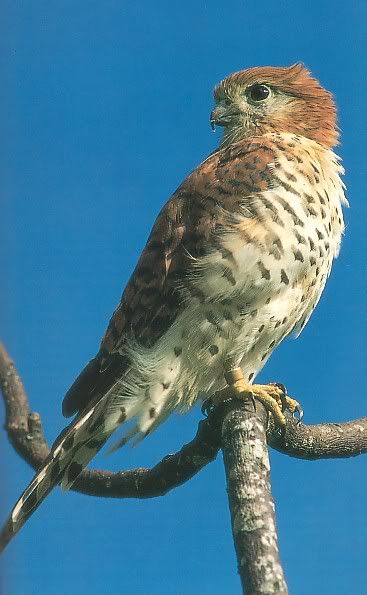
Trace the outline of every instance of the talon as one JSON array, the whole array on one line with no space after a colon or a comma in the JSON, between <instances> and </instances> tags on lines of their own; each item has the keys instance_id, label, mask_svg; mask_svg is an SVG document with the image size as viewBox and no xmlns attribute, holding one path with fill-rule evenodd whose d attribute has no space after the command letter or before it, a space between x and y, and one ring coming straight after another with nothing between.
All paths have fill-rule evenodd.
<instances>
[{"instance_id":1,"label":"talon","mask_svg":"<svg viewBox=\"0 0 367 595\"><path fill-rule=\"evenodd\" d=\"M210 397L204 401L201 407L201 413L207 418L212 411L214 407L214 405L211 397Z\"/></svg>"},{"instance_id":2,"label":"talon","mask_svg":"<svg viewBox=\"0 0 367 595\"><path fill-rule=\"evenodd\" d=\"M287 411L287 410L291 413L293 418L297 420L298 424L300 423L304 415L303 409L298 401L289 396L286 388L283 384L275 382L277 383L270 383L269 386L277 387L281 392L278 398L281 402L283 412Z\"/></svg>"},{"instance_id":3,"label":"talon","mask_svg":"<svg viewBox=\"0 0 367 595\"><path fill-rule=\"evenodd\" d=\"M286 425L286 420L284 412L288 411L300 422L303 416L303 410L299 403L294 399L288 396L286 387L280 383L271 383L267 385L252 385L245 381L241 368L235 368L225 372L225 378L228 384L226 388L218 391L206 402L202 405L202 413L207 414L220 403L234 397L251 401L256 413L256 400L260 401L268 412L272 414L275 424L281 433L284 433Z\"/></svg>"},{"instance_id":4,"label":"talon","mask_svg":"<svg viewBox=\"0 0 367 595\"><path fill-rule=\"evenodd\" d=\"M276 384L270 385L251 385L247 383L243 377L242 371L239 367L226 373L226 379L232 392L236 397L250 399L254 404L254 409L256 412L256 400L260 401L264 406L266 410L272 414L276 425L284 430L286 423L282 408L286 409L286 403L285 388L281 385Z\"/></svg>"},{"instance_id":5,"label":"talon","mask_svg":"<svg viewBox=\"0 0 367 595\"><path fill-rule=\"evenodd\" d=\"M270 386L274 386L280 389L280 390L286 398L287 394L288 394L287 389L284 384L277 382L272 382L274 383L269 383Z\"/></svg>"},{"instance_id":6,"label":"talon","mask_svg":"<svg viewBox=\"0 0 367 595\"><path fill-rule=\"evenodd\" d=\"M292 414L293 419L295 419L297 423L297 426L301 424L304 414L304 412L300 405L298 404Z\"/></svg>"},{"instance_id":7,"label":"talon","mask_svg":"<svg viewBox=\"0 0 367 595\"><path fill-rule=\"evenodd\" d=\"M215 402L213 398L214 397L209 397L209 398L205 400L201 407L201 411L202 415L205 415L205 417L209 417L215 408L216 403Z\"/></svg>"},{"instance_id":8,"label":"talon","mask_svg":"<svg viewBox=\"0 0 367 595\"><path fill-rule=\"evenodd\" d=\"M287 396L287 390L284 384L276 382L273 382L268 385L276 388L279 389L280 393L275 398L278 400L280 400L282 412L286 411L288 407Z\"/></svg>"},{"instance_id":9,"label":"talon","mask_svg":"<svg viewBox=\"0 0 367 595\"><path fill-rule=\"evenodd\" d=\"M286 397L287 405L287 410L291 412L293 418L297 420L299 424L300 423L303 417L304 413L302 408L299 402L292 398L288 396Z\"/></svg>"},{"instance_id":10,"label":"talon","mask_svg":"<svg viewBox=\"0 0 367 595\"><path fill-rule=\"evenodd\" d=\"M271 413L274 419L275 424L280 430L284 431L286 424L286 420L282 410L282 397L279 392L269 391L267 386L255 385L254 388L256 387L254 394L255 398L261 402L267 411Z\"/></svg>"}]
</instances>

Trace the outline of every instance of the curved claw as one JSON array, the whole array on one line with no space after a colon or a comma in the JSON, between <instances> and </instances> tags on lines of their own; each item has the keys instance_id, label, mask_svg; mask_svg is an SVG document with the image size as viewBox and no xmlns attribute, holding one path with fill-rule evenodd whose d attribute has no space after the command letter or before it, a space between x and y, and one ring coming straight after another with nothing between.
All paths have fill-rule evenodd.
<instances>
[{"instance_id":1,"label":"curved claw","mask_svg":"<svg viewBox=\"0 0 367 595\"><path fill-rule=\"evenodd\" d=\"M280 392L280 394L278 397L280 400L282 412L284 412L289 408L288 399L288 395L287 390L284 384L277 382L272 382L268 384L277 388L278 388Z\"/></svg>"},{"instance_id":2,"label":"curved claw","mask_svg":"<svg viewBox=\"0 0 367 595\"><path fill-rule=\"evenodd\" d=\"M283 383L275 382L269 384L272 386L274 386L280 389L284 396L285 398L288 394L287 389Z\"/></svg>"},{"instance_id":3,"label":"curved claw","mask_svg":"<svg viewBox=\"0 0 367 595\"><path fill-rule=\"evenodd\" d=\"M212 401L210 397L203 402L203 403L201 407L201 413L206 417L208 417L212 410L214 406Z\"/></svg>"},{"instance_id":4,"label":"curved claw","mask_svg":"<svg viewBox=\"0 0 367 595\"><path fill-rule=\"evenodd\" d=\"M298 426L300 424L303 418L304 414L304 412L301 406L298 404L292 413L292 417L296 420Z\"/></svg>"}]
</instances>

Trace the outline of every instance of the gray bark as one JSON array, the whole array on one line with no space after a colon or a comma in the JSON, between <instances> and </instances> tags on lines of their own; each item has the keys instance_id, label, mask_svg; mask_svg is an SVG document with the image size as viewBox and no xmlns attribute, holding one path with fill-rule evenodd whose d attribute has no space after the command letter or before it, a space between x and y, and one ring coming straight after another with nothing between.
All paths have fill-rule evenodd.
<instances>
[{"instance_id":1,"label":"gray bark","mask_svg":"<svg viewBox=\"0 0 367 595\"><path fill-rule=\"evenodd\" d=\"M227 487L234 542L237 556L238 569L244 593L248 595L286 595L288 591L279 557L274 501L271 494L270 479L270 466L266 436L267 415L262 405L256 403L256 413L252 403L245 405L233 400L223 418L222 433L222 448L227 480Z\"/></svg>"}]
</instances>

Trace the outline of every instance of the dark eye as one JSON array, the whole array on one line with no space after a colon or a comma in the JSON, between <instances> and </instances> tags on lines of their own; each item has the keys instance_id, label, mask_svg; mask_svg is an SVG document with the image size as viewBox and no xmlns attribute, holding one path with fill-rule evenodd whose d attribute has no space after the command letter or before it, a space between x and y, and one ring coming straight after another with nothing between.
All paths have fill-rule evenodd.
<instances>
[{"instance_id":1,"label":"dark eye","mask_svg":"<svg viewBox=\"0 0 367 595\"><path fill-rule=\"evenodd\" d=\"M269 87L265 85L261 84L256 84L252 86L247 90L247 94L250 100L254 102L260 102L265 100L269 97L271 92Z\"/></svg>"}]
</instances>

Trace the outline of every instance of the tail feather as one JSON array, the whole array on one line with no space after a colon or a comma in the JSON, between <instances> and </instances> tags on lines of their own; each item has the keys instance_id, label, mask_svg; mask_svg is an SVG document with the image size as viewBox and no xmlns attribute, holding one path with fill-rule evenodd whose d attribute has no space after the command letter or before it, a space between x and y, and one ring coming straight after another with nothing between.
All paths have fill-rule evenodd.
<instances>
[{"instance_id":1,"label":"tail feather","mask_svg":"<svg viewBox=\"0 0 367 595\"><path fill-rule=\"evenodd\" d=\"M121 422L128 418L126 412L122 421L116 414L109 419L102 415L105 397L74 420L55 442L44 465L36 474L13 508L12 512L0 534L0 553L15 535L56 485L60 483L64 489L69 489L83 469L100 449Z\"/></svg>"},{"instance_id":2,"label":"tail feather","mask_svg":"<svg viewBox=\"0 0 367 595\"><path fill-rule=\"evenodd\" d=\"M120 386L118 382L105 395L92 403L62 432L54 444L48 457L43 466L36 474L17 502L6 524L0 534L0 552L4 549L7 544L15 535L56 485L60 484L63 489L69 489L82 471L104 444L115 430L123 423L137 417L137 423L130 429L126 433L113 450L121 447L129 441L136 444L160 424L176 406L177 402L171 398L170 391L166 391L166 395L162 396L162 382L158 382L150 392L146 391L144 398L138 391L130 391L129 396L121 396L125 394L124 385Z\"/></svg>"}]
</instances>

